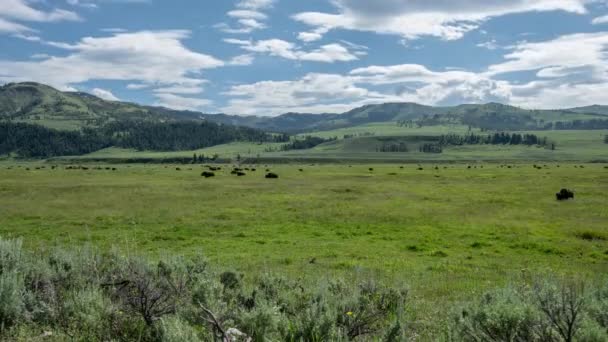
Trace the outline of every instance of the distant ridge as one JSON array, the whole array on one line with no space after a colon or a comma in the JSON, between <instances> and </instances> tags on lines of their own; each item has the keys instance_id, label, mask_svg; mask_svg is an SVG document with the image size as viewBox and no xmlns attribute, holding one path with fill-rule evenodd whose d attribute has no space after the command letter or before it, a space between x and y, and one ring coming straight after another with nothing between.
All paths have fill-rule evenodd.
<instances>
[{"instance_id":1,"label":"distant ridge","mask_svg":"<svg viewBox=\"0 0 608 342\"><path fill-rule=\"evenodd\" d=\"M429 123L443 122L464 124L491 129L520 129L537 128L545 123L577 120L608 119L608 106L597 105L567 109L545 110L529 110L499 103L477 104L466 104L448 107L437 107L422 105L415 103L387 103L360 107L341 114L323 114L289 113L274 117L246 116L219 114L205 114L200 112L175 110L160 107L146 106L127 102L107 101L85 92L62 92L47 85L31 82L5 84L0 89L0 120L34 123L53 128L71 130L87 127L97 127L110 122L125 120L137 120L157 122L189 120L206 120L229 125L252 127L268 131L294 133L329 130L350 127L378 122L409 122L422 120Z\"/></svg>"}]
</instances>

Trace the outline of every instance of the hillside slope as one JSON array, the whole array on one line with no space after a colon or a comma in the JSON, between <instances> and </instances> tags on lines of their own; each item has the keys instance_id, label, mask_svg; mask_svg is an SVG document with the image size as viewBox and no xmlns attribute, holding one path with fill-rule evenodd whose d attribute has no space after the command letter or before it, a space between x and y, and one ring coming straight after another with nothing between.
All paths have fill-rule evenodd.
<instances>
[{"instance_id":1,"label":"hillside slope","mask_svg":"<svg viewBox=\"0 0 608 342\"><path fill-rule=\"evenodd\" d=\"M100 126L107 123L126 119L133 120L160 121L198 118L200 113L168 110L169 109L142 106L130 103L107 101L90 94L79 92L62 92L49 86L30 82L8 84L0 88L0 119L22 122L34 123L53 128L64 129L75 129L87 126Z\"/></svg>"},{"instance_id":2,"label":"hillside slope","mask_svg":"<svg viewBox=\"0 0 608 342\"><path fill-rule=\"evenodd\" d=\"M374 123L392 122L403 125L424 125L458 124L491 130L515 130L551 128L554 122L571 122L575 120L587 121L595 119L608 120L608 106L593 106L560 110L529 110L497 103L479 104L466 104L450 107L434 107L411 103L389 103L359 107L342 114L313 114L289 113L274 117L228 115L224 114L205 114L198 112L173 110L165 108L139 105L131 103L107 101L86 93L62 92L45 85L28 82L10 84L0 87L0 120L33 123L57 129L78 129L84 127L99 127L111 122L128 120L162 122L188 120L206 120L218 123L255 128L267 131L278 132L297 133L332 130Z\"/></svg>"}]
</instances>

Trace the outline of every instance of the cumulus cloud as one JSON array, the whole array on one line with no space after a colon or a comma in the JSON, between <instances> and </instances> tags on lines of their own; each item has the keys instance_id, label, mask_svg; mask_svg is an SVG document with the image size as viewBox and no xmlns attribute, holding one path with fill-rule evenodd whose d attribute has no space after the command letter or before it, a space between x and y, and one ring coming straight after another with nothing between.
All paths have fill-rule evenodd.
<instances>
[{"instance_id":1,"label":"cumulus cloud","mask_svg":"<svg viewBox=\"0 0 608 342\"><path fill-rule=\"evenodd\" d=\"M349 78L340 75L311 73L298 80L288 81L266 81L233 86L225 95L232 97L227 106L221 109L227 113L251 114L272 116L288 112L310 112L314 113L329 112L340 112L350 109L353 103L361 103L369 101L382 101L384 97L353 84Z\"/></svg>"},{"instance_id":2,"label":"cumulus cloud","mask_svg":"<svg viewBox=\"0 0 608 342\"><path fill-rule=\"evenodd\" d=\"M514 51L506 55L504 62L490 66L486 74L495 77L499 77L504 74L520 72L535 72L536 79L527 83L510 85L512 95L511 99L512 103L524 106L545 108L570 107L595 103L605 103L605 92L608 85L608 56L606 52L608 48L608 32L574 34L562 36L550 41L520 43L513 47Z\"/></svg>"},{"instance_id":3,"label":"cumulus cloud","mask_svg":"<svg viewBox=\"0 0 608 342\"><path fill-rule=\"evenodd\" d=\"M23 61L0 60L0 82L38 81L52 85L60 89L70 89L76 84L92 80L112 80L134 82L127 85L128 90L152 89L158 105L178 109L198 110L210 104L209 100L185 97L180 95L203 93L202 85L207 82L200 75L204 70L220 67L227 64L209 55L193 51L184 46L182 41L191 35L188 31L171 30L167 31L144 31L128 33L118 33L105 37L86 37L75 43L48 43L69 53L62 57L43 55L36 56L37 60ZM119 100L109 90L95 88L92 93L101 98L114 101Z\"/></svg>"},{"instance_id":4,"label":"cumulus cloud","mask_svg":"<svg viewBox=\"0 0 608 342\"><path fill-rule=\"evenodd\" d=\"M189 31L143 31L130 33L120 33L107 37L87 37L74 44L53 44L70 52L67 56L43 58L39 61L14 61L0 60L0 80L5 82L29 80L34 80L60 87L92 80L114 80L137 81L149 84L187 84L198 83L202 81L195 76L203 70L223 66L224 62L208 55L192 51L184 46L181 41L189 36Z\"/></svg>"},{"instance_id":5,"label":"cumulus cloud","mask_svg":"<svg viewBox=\"0 0 608 342\"><path fill-rule=\"evenodd\" d=\"M160 93L156 94L157 100L155 103L155 105L178 110L183 110L200 111L211 105L212 101L206 99L187 97L185 97L169 93Z\"/></svg>"},{"instance_id":6,"label":"cumulus cloud","mask_svg":"<svg viewBox=\"0 0 608 342\"><path fill-rule=\"evenodd\" d=\"M608 65L608 57L605 50L608 49L608 32L600 32L596 33L588 33L565 35L553 40L541 42L523 42L513 47L514 51L505 56L506 61L489 67L490 74L500 74L513 72L539 70L547 68L560 68L564 70L568 68L574 68L582 66L592 66L597 68L598 74L605 73Z\"/></svg>"},{"instance_id":7,"label":"cumulus cloud","mask_svg":"<svg viewBox=\"0 0 608 342\"><path fill-rule=\"evenodd\" d=\"M608 24L608 15L603 16L597 17L592 20L592 24L597 25L604 24Z\"/></svg>"},{"instance_id":8,"label":"cumulus cloud","mask_svg":"<svg viewBox=\"0 0 608 342\"><path fill-rule=\"evenodd\" d=\"M50 9L45 11L34 7L35 1L21 0L2 0L0 3L0 33L19 33L35 31L22 23L25 22L47 22L70 21L77 21L82 19L74 12L57 8Z\"/></svg>"},{"instance_id":9,"label":"cumulus cloud","mask_svg":"<svg viewBox=\"0 0 608 342\"><path fill-rule=\"evenodd\" d=\"M102 99L109 101L120 101L120 99L115 96L111 91L99 88L95 88L90 92L94 95Z\"/></svg>"},{"instance_id":10,"label":"cumulus cloud","mask_svg":"<svg viewBox=\"0 0 608 342\"><path fill-rule=\"evenodd\" d=\"M436 105L447 105L464 103L498 101L507 102L510 96L507 82L493 80L475 73L460 71L432 71L421 65L413 64L387 66L373 66L355 69L345 75L311 73L298 80L290 81L267 81L234 86L225 94L233 98L223 110L228 113L238 113L268 115L274 115L291 111L297 111L317 113L326 112L342 112L359 105L387 102L415 102ZM391 91L379 91L388 87Z\"/></svg>"},{"instance_id":11,"label":"cumulus cloud","mask_svg":"<svg viewBox=\"0 0 608 342\"><path fill-rule=\"evenodd\" d=\"M340 29L375 32L377 33L398 35L406 39L415 39L425 36L432 36L447 40L459 39L466 33L479 27L481 23L491 18L510 14L536 11L563 11L580 14L586 13L585 4L587 0L441 0L434 1L422 0L403 1L399 0L379 0L375 1L361 0L336 0L332 1L336 8L336 13L314 12L303 12L292 16L296 20L313 27L314 31L301 33L300 39L309 41L320 39L324 33L334 29Z\"/></svg>"},{"instance_id":12,"label":"cumulus cloud","mask_svg":"<svg viewBox=\"0 0 608 342\"><path fill-rule=\"evenodd\" d=\"M240 46L243 50L255 53L261 53L292 60L319 62L329 63L353 61L358 59L357 55L365 54L365 52L360 50L358 54L353 53L347 48L342 45L337 43L324 45L316 49L304 51L293 43L278 39L271 39L267 40L253 41L234 39L225 39L224 41L228 43Z\"/></svg>"},{"instance_id":13,"label":"cumulus cloud","mask_svg":"<svg viewBox=\"0 0 608 342\"><path fill-rule=\"evenodd\" d=\"M421 64L375 65L354 69L344 74L309 74L300 79L289 81L266 81L233 86L226 94L232 98L223 110L228 113L272 115L293 111L320 113L329 111L342 112L350 108L364 104L388 102L414 102L432 105L453 105L465 103L500 102L530 108L567 108L605 102L605 95L608 89L608 32L564 35L553 40L537 42L523 42L511 47L503 62L492 65L482 72L449 69L443 70L432 70ZM504 76L515 72L531 73L532 80L528 82L507 81Z\"/></svg>"},{"instance_id":14,"label":"cumulus cloud","mask_svg":"<svg viewBox=\"0 0 608 342\"><path fill-rule=\"evenodd\" d=\"M267 28L267 26L264 22L268 19L267 15L261 11L271 7L276 0L242 0L236 3L236 9L229 11L226 15L236 21L236 25L231 25L224 22L215 25L215 28L223 32L233 34L241 34L250 33L257 30L261 30Z\"/></svg>"}]
</instances>

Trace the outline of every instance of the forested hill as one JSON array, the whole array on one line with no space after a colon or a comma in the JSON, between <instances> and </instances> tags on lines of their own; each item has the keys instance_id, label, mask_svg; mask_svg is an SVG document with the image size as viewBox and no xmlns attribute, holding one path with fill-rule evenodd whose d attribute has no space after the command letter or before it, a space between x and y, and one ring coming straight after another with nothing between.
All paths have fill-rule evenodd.
<instances>
[{"instance_id":1,"label":"forested hill","mask_svg":"<svg viewBox=\"0 0 608 342\"><path fill-rule=\"evenodd\" d=\"M28 158L63 156L70 155L82 155L112 146L139 150L154 151L171 151L194 150L236 141L263 142L289 142L289 136L278 134L269 134L259 130L251 128L225 125L209 122L175 122L163 123L123 121L108 124L100 128L85 128L80 131L63 131L25 123L0 122L0 155L11 155Z\"/></svg>"},{"instance_id":2,"label":"forested hill","mask_svg":"<svg viewBox=\"0 0 608 342\"><path fill-rule=\"evenodd\" d=\"M161 108L141 106L137 104L104 100L93 95L80 92L63 92L46 85L30 82L24 83L13 83L0 87L0 119L7 120L32 123L63 130L75 130L85 127L98 127L110 122L126 120L135 121L149 121L158 122L176 120L188 120L199 119L199 113L184 111L177 111Z\"/></svg>"},{"instance_id":3,"label":"forested hill","mask_svg":"<svg viewBox=\"0 0 608 342\"><path fill-rule=\"evenodd\" d=\"M587 129L608 128L608 106L592 106L569 109L543 110L529 110L497 103L481 104L467 104L449 107L439 107L427 106L414 103L389 103L359 107L342 114L317 114L289 113L274 117L264 116L246 116L219 114L206 114L198 112L173 110L159 107L143 106L131 103L107 101L86 93L62 92L45 85L29 82L9 84L0 87L0 121L22 122L36 124L61 130L77 130L87 127L101 127L110 123L124 121L154 122L207 121L230 125L249 127L274 132L297 133L330 130L380 122L391 122L402 125L418 125L423 126L449 124L462 124L489 130L564 129Z\"/></svg>"}]
</instances>

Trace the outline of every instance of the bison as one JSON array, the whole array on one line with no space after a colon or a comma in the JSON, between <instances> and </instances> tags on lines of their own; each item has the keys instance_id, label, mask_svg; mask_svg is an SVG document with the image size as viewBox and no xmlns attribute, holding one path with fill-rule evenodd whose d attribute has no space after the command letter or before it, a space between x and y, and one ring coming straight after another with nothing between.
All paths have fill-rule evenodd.
<instances>
[{"instance_id":1,"label":"bison","mask_svg":"<svg viewBox=\"0 0 608 342\"><path fill-rule=\"evenodd\" d=\"M560 201L571 199L574 199L574 193L571 191L567 189L561 189L560 192L556 193L556 198L559 202Z\"/></svg>"},{"instance_id":2,"label":"bison","mask_svg":"<svg viewBox=\"0 0 608 342\"><path fill-rule=\"evenodd\" d=\"M207 178L214 177L216 173L208 171L203 171L205 172L202 172L201 176Z\"/></svg>"},{"instance_id":3,"label":"bison","mask_svg":"<svg viewBox=\"0 0 608 342\"><path fill-rule=\"evenodd\" d=\"M266 174L265 178L270 179L277 179L280 177L276 174L271 172Z\"/></svg>"}]
</instances>

